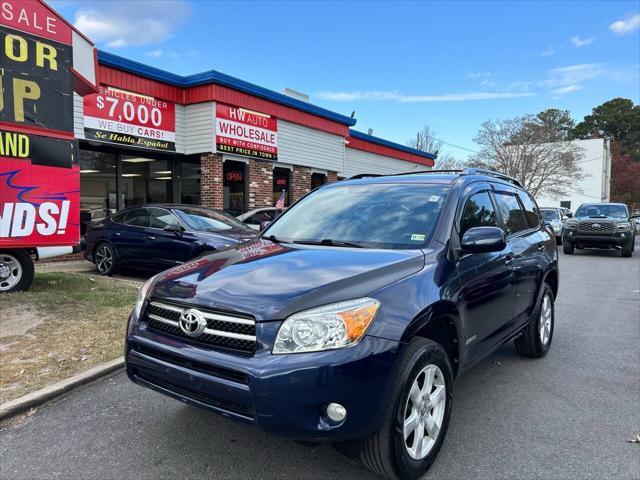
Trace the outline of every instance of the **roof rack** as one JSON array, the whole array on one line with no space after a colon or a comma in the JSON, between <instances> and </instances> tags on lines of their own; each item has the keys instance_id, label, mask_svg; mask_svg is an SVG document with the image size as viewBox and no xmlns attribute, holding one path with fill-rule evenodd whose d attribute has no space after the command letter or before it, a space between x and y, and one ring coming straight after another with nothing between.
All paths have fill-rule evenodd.
<instances>
[{"instance_id":1,"label":"roof rack","mask_svg":"<svg viewBox=\"0 0 640 480\"><path fill-rule=\"evenodd\" d=\"M465 168L462 174L465 175L482 175L489 176L503 180L514 184L522 188L522 184L518 180L511 176L498 172L486 169L478 168Z\"/></svg>"},{"instance_id":2,"label":"roof rack","mask_svg":"<svg viewBox=\"0 0 640 480\"><path fill-rule=\"evenodd\" d=\"M509 182L517 186L522 187L522 184L515 178L505 174L486 169L478 168L466 168L462 169L454 169L432 170L414 171L388 175L372 174L359 174L348 178L347 180L352 180L366 178L371 178L385 176L398 176L418 174L447 174L470 175L479 175L490 176L505 181Z\"/></svg>"}]
</instances>

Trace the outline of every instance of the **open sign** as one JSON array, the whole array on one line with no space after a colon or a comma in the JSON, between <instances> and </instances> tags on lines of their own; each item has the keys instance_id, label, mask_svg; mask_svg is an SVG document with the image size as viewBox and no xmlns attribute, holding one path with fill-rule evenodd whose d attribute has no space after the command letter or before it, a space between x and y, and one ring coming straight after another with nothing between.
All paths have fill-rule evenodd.
<instances>
[{"instance_id":1,"label":"open sign","mask_svg":"<svg viewBox=\"0 0 640 480\"><path fill-rule=\"evenodd\" d=\"M231 171L226 173L226 179L229 181L233 181L238 182L243 180L243 176L241 172L237 171Z\"/></svg>"}]
</instances>

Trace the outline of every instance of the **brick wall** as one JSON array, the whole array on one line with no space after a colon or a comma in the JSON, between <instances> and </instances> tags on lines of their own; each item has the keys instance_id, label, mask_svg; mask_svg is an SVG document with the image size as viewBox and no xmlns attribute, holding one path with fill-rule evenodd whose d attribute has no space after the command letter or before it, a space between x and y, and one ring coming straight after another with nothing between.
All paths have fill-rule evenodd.
<instances>
[{"instance_id":1,"label":"brick wall","mask_svg":"<svg viewBox=\"0 0 640 480\"><path fill-rule=\"evenodd\" d=\"M338 179L337 172L329 171L327 174L327 183L333 183L337 181Z\"/></svg>"},{"instance_id":2,"label":"brick wall","mask_svg":"<svg viewBox=\"0 0 640 480\"><path fill-rule=\"evenodd\" d=\"M291 203L296 201L310 191L311 183L311 175L312 173L311 168L297 166L293 166L293 169L291 179Z\"/></svg>"},{"instance_id":3,"label":"brick wall","mask_svg":"<svg viewBox=\"0 0 640 480\"><path fill-rule=\"evenodd\" d=\"M84 259L83 253L82 252L78 253L57 256L37 261L35 262L44 264L57 262L74 261L80 261Z\"/></svg>"},{"instance_id":4,"label":"brick wall","mask_svg":"<svg viewBox=\"0 0 640 480\"><path fill-rule=\"evenodd\" d=\"M219 209L223 209L223 163L221 155L211 154L201 155L201 202L202 206Z\"/></svg>"},{"instance_id":5,"label":"brick wall","mask_svg":"<svg viewBox=\"0 0 640 480\"><path fill-rule=\"evenodd\" d=\"M254 159L249 159L248 172L248 210L261 207L269 206L273 206L273 167L271 162Z\"/></svg>"}]
</instances>

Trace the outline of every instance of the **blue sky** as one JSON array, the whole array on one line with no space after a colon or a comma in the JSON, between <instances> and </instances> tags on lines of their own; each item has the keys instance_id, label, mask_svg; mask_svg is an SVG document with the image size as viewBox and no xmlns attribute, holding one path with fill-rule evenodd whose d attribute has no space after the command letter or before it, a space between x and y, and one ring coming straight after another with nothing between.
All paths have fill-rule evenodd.
<instances>
[{"instance_id":1,"label":"blue sky","mask_svg":"<svg viewBox=\"0 0 640 480\"><path fill-rule=\"evenodd\" d=\"M570 110L575 120L581 120L592 108L613 97L627 97L640 104L640 1L627 1L373 2L257 2L64 0L51 2L56 9L97 43L98 48L183 75L213 69L280 91L286 86L309 94L313 103L347 115L356 109L357 129L405 144L423 125L431 125L439 139L474 150L473 138L484 120L534 113L552 107ZM466 150L445 146L446 151L463 158L471 153Z\"/></svg>"}]
</instances>

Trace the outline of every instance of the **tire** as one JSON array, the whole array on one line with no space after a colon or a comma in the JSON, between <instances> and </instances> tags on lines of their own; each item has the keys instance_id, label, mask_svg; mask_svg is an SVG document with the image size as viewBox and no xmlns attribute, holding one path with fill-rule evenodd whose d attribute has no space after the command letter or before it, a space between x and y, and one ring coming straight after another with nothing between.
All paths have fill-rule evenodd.
<instances>
[{"instance_id":1,"label":"tire","mask_svg":"<svg viewBox=\"0 0 640 480\"><path fill-rule=\"evenodd\" d=\"M4 250L0 251L0 293L7 293L27 290L31 286L34 276L34 265L31 257L27 251L19 249L17 250Z\"/></svg>"},{"instance_id":2,"label":"tire","mask_svg":"<svg viewBox=\"0 0 640 480\"><path fill-rule=\"evenodd\" d=\"M566 239L563 243L563 253L566 254L573 254L575 246L574 246L573 242L571 242L567 240Z\"/></svg>"},{"instance_id":3,"label":"tire","mask_svg":"<svg viewBox=\"0 0 640 480\"><path fill-rule=\"evenodd\" d=\"M556 236L556 245L560 245L559 246L563 245L563 243L562 236L558 236L557 238Z\"/></svg>"},{"instance_id":4,"label":"tire","mask_svg":"<svg viewBox=\"0 0 640 480\"><path fill-rule=\"evenodd\" d=\"M396 370L387 411L380 430L363 441L360 452L360 459L365 466L377 474L393 479L413 480L425 474L436 458L446 435L452 410L453 390L453 373L447 354L439 344L425 338L414 338L408 346ZM413 416L416 429L409 429L409 433L405 440L404 429L405 425ZM420 430L428 440L421 453L417 447L422 444L417 439ZM422 403L426 397L420 388L431 391L429 402L434 401L434 407L429 403ZM435 433L429 433L428 423L430 422ZM432 378L432 388L427 387L428 378ZM420 404L412 402L415 397L419 398ZM415 448L412 455L409 444ZM437 429L438 419L441 425ZM414 383L417 390L412 390Z\"/></svg>"},{"instance_id":5,"label":"tire","mask_svg":"<svg viewBox=\"0 0 640 480\"><path fill-rule=\"evenodd\" d=\"M551 287L545 283L543 289L541 300L528 324L523 331L522 335L518 337L514 340L515 346L518 352L525 357L538 358L545 356L549 350L553 337L555 321L554 306L554 296Z\"/></svg>"},{"instance_id":6,"label":"tire","mask_svg":"<svg viewBox=\"0 0 640 480\"><path fill-rule=\"evenodd\" d=\"M634 239L633 237L630 241L622 245L622 248L621 253L622 257L628 258L632 256Z\"/></svg>"},{"instance_id":7,"label":"tire","mask_svg":"<svg viewBox=\"0 0 640 480\"><path fill-rule=\"evenodd\" d=\"M102 275L107 276L111 276L117 272L117 260L115 250L107 242L101 242L96 246L94 256L94 263L98 272Z\"/></svg>"}]
</instances>

